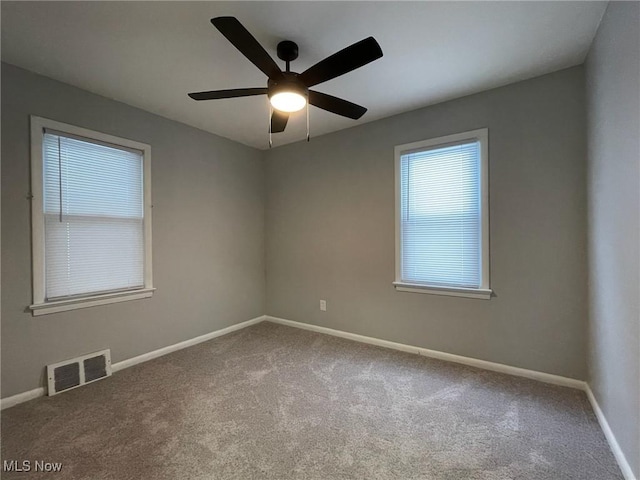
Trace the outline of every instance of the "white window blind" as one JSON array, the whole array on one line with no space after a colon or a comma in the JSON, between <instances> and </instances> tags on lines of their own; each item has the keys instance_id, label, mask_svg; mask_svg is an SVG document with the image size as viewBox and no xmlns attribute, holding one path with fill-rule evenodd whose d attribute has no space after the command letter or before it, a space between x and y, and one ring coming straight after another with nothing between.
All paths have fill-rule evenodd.
<instances>
[{"instance_id":1,"label":"white window blind","mask_svg":"<svg viewBox=\"0 0 640 480\"><path fill-rule=\"evenodd\" d=\"M481 146L479 141L474 140L454 145L442 146L407 153L400 156L400 215L401 281L405 282L445 287L480 288L482 283L482 269Z\"/></svg>"},{"instance_id":2,"label":"white window blind","mask_svg":"<svg viewBox=\"0 0 640 480\"><path fill-rule=\"evenodd\" d=\"M144 200L143 157L142 152L81 139L47 130L43 137L43 197L45 260L45 296L47 300L65 297L144 288L145 245L144 238Z\"/></svg>"}]
</instances>

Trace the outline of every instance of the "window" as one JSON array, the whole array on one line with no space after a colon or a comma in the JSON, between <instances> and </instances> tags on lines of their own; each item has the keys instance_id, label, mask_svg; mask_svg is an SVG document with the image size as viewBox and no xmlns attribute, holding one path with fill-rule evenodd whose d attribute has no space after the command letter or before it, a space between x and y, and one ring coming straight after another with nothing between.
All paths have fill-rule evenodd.
<instances>
[{"instance_id":1,"label":"window","mask_svg":"<svg viewBox=\"0 0 640 480\"><path fill-rule=\"evenodd\" d=\"M488 180L488 130L483 129L400 146L396 147L396 279L394 283L396 290L490 299L491 293L489 282Z\"/></svg>"},{"instance_id":2,"label":"window","mask_svg":"<svg viewBox=\"0 0 640 480\"><path fill-rule=\"evenodd\" d=\"M151 260L150 146L38 117L31 117L33 274L33 304L30 308L36 315L148 297L153 294Z\"/></svg>"}]
</instances>

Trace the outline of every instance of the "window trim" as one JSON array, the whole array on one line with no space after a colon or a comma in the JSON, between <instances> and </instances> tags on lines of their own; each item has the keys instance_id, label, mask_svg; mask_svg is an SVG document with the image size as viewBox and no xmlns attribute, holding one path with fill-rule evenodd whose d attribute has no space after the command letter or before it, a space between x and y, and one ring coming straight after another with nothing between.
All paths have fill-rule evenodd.
<instances>
[{"instance_id":1,"label":"window trim","mask_svg":"<svg viewBox=\"0 0 640 480\"><path fill-rule=\"evenodd\" d=\"M152 276L152 254L151 147L146 144L75 126L37 116L30 115L31 182L32 272L32 304L29 308L35 316L119 302L151 297L154 291ZM43 197L43 141L45 128L98 143L104 143L135 150L141 151L143 159L144 221L144 287L123 291L87 295L47 301L45 295L46 284Z\"/></svg>"},{"instance_id":2,"label":"window trim","mask_svg":"<svg viewBox=\"0 0 640 480\"><path fill-rule=\"evenodd\" d=\"M396 146L394 151L395 157L395 247L395 280L393 284L396 291L418 293L486 299L490 299L493 293L490 287L490 254L489 231L489 166L488 127L474 130ZM451 286L446 287L420 283L406 282L402 280L401 270L402 260L402 248L401 181L401 156L404 154L466 141L474 141L476 140L480 142L481 227L481 284L479 288L467 288Z\"/></svg>"}]
</instances>

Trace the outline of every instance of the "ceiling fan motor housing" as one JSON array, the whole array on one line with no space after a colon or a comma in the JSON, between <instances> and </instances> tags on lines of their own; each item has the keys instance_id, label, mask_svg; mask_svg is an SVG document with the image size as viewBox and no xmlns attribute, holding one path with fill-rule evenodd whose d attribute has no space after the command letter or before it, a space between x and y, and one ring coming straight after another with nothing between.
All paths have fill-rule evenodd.
<instances>
[{"instance_id":1,"label":"ceiling fan motor housing","mask_svg":"<svg viewBox=\"0 0 640 480\"><path fill-rule=\"evenodd\" d=\"M293 72L282 72L282 79L268 79L268 97L270 98L274 95L280 92L294 92L299 94L308 99L308 87L298 78L298 74Z\"/></svg>"}]
</instances>

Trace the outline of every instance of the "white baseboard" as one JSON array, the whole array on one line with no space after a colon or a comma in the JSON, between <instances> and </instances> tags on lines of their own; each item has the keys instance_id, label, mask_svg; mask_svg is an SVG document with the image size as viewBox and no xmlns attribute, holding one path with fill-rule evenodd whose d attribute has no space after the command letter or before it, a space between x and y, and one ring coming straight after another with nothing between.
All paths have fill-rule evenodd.
<instances>
[{"instance_id":1,"label":"white baseboard","mask_svg":"<svg viewBox=\"0 0 640 480\"><path fill-rule=\"evenodd\" d=\"M416 354L431 358L462 364L483 369L536 380L546 383L578 389L586 391L586 382L579 380L542 372L535 371L507 365L423 348L342 331L320 326L298 322L270 316L266 316L266 320L275 323L326 334L360 342Z\"/></svg>"},{"instance_id":2,"label":"white baseboard","mask_svg":"<svg viewBox=\"0 0 640 480\"><path fill-rule=\"evenodd\" d=\"M171 353L230 333L256 324L265 320L265 316L260 316L250 320L229 326L225 328L172 345L125 360L116 363L111 366L114 373L121 370Z\"/></svg>"},{"instance_id":3,"label":"white baseboard","mask_svg":"<svg viewBox=\"0 0 640 480\"><path fill-rule=\"evenodd\" d=\"M147 353L122 361L116 363L112 365L112 372L116 372L121 370L159 357L227 334L256 324L265 320L265 316L260 316L244 322L243 322L197 337ZM46 395L46 390L43 386L35 389L11 396L0 400L0 409L4 410L16 405Z\"/></svg>"},{"instance_id":4,"label":"white baseboard","mask_svg":"<svg viewBox=\"0 0 640 480\"><path fill-rule=\"evenodd\" d=\"M31 400L45 395L46 391L45 387L38 387L38 388L31 390L2 399L0 402L0 409L3 410L24 402L30 401Z\"/></svg>"},{"instance_id":5,"label":"white baseboard","mask_svg":"<svg viewBox=\"0 0 640 480\"><path fill-rule=\"evenodd\" d=\"M607 421L588 383L585 391L600 425L613 453L624 476L625 480L637 480L623 452L618 443L616 438Z\"/></svg>"}]
</instances>

